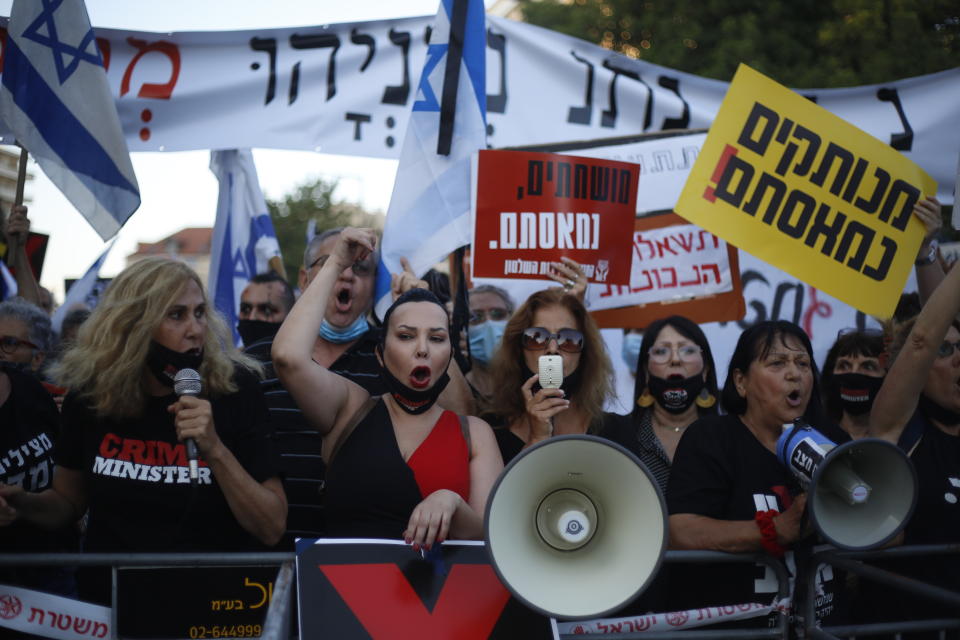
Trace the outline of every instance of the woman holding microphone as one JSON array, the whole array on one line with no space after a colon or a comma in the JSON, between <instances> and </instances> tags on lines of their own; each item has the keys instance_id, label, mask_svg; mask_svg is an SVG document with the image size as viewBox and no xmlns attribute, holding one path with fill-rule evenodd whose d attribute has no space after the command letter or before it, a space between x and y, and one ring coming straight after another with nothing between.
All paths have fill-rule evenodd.
<instances>
[{"instance_id":1,"label":"woman holding microphone","mask_svg":"<svg viewBox=\"0 0 960 640\"><path fill-rule=\"evenodd\" d=\"M224 321L209 306L198 276L185 264L164 258L147 258L132 265L117 276L55 371L58 381L71 390L64 401L62 434L56 443L53 487L40 493L26 493L19 487L0 485L0 526L21 519L52 529L89 515L83 550L101 552L217 551L248 550L277 543L284 531L287 503L277 475L268 420L256 377L258 365L235 349ZM80 573L80 595L85 600L110 602L110 571L97 568ZM199 397L176 396L172 380L177 372L188 367L199 372L203 386ZM192 480L185 441L193 438L199 451L199 475Z\"/></svg>"}]
</instances>

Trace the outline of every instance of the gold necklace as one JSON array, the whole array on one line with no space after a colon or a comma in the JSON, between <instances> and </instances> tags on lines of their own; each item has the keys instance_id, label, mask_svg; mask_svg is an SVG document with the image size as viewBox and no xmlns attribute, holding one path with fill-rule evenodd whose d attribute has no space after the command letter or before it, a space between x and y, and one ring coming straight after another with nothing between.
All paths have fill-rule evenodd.
<instances>
[{"instance_id":1,"label":"gold necklace","mask_svg":"<svg viewBox=\"0 0 960 640\"><path fill-rule=\"evenodd\" d=\"M653 422L655 426L667 430L671 430L675 432L675 433L679 433L683 431L688 425L678 426L662 425L655 419Z\"/></svg>"}]
</instances>

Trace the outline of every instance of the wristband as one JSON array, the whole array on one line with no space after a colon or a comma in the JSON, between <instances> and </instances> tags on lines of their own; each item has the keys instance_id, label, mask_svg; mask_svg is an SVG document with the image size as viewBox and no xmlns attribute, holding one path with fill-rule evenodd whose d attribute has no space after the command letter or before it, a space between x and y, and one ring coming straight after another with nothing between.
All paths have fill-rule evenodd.
<instances>
[{"instance_id":1,"label":"wristband","mask_svg":"<svg viewBox=\"0 0 960 640\"><path fill-rule=\"evenodd\" d=\"M938 246L939 246L937 240L932 240L927 247L929 247L927 255L922 257L918 257L915 261L915 266L927 266L936 262L937 258Z\"/></svg>"},{"instance_id":2,"label":"wristband","mask_svg":"<svg viewBox=\"0 0 960 640\"><path fill-rule=\"evenodd\" d=\"M775 510L767 510L755 512L755 521L761 533L761 545L768 553L776 557L782 557L787 550L778 543L776 528L772 518L780 514Z\"/></svg>"}]
</instances>

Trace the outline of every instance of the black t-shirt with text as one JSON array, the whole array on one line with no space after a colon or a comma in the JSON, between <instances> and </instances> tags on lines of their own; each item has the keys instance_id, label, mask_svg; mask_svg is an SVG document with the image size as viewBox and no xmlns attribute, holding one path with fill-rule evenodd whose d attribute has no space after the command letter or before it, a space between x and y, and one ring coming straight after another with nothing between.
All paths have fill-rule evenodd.
<instances>
[{"instance_id":1,"label":"black t-shirt with text","mask_svg":"<svg viewBox=\"0 0 960 640\"><path fill-rule=\"evenodd\" d=\"M34 493L48 489L52 482L54 466L54 449L60 428L60 416L52 398L35 378L17 371L5 370L11 385L11 394L0 407L0 483L21 486L24 490ZM17 519L9 526L0 528L0 548L7 552L21 552L28 553L76 551L77 537L75 526L68 525L59 531L50 531ZM21 567L0 568L0 582L35 588L47 588L54 572L37 568Z\"/></svg>"},{"instance_id":2,"label":"black t-shirt with text","mask_svg":"<svg viewBox=\"0 0 960 640\"><path fill-rule=\"evenodd\" d=\"M694 514L727 521L753 521L757 511L786 511L801 488L792 474L749 430L737 416L725 415L700 419L689 427L679 443L672 465L666 497L669 514ZM732 564L690 565L678 564L673 567L668 598L672 606L684 609L756 602L769 605L775 598L778 584L773 570L763 564ZM831 567L820 567L817 610L819 620L834 613L834 592L837 587ZM834 427L820 428L826 436L839 443L849 438ZM782 560L792 579L796 574L794 552L789 550Z\"/></svg>"},{"instance_id":3,"label":"black t-shirt with text","mask_svg":"<svg viewBox=\"0 0 960 640\"><path fill-rule=\"evenodd\" d=\"M56 455L58 465L83 472L87 485L89 521L85 544L86 551L123 552L206 550L226 551L263 548L256 540L244 531L234 517L212 471L201 458L199 484L191 486L184 444L177 441L173 415L166 408L177 400L175 395L148 397L140 417L118 419L101 417L71 393L63 404L63 431ZM255 377L246 373L237 374L238 392L212 399L213 419L218 436L257 483L277 476L277 463L266 408Z\"/></svg>"}]
</instances>

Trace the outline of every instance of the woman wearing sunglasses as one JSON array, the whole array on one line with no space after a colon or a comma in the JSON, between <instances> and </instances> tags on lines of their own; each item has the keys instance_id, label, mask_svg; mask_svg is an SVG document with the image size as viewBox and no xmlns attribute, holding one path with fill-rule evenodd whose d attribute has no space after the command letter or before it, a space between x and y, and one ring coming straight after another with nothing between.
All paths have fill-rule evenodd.
<instances>
[{"instance_id":1,"label":"woman wearing sunglasses","mask_svg":"<svg viewBox=\"0 0 960 640\"><path fill-rule=\"evenodd\" d=\"M916 318L905 322L894 330L890 346L890 367L871 410L869 435L896 443L909 453L918 477L918 498L912 518L905 531L905 544L957 543L960 539L960 323L956 320L960 310L960 268L955 267L946 275ZM956 591L960 591L960 555L945 555L912 559L899 569L916 578ZM914 619L928 617L955 617L956 612L912 597L898 597L897 604Z\"/></svg>"},{"instance_id":2,"label":"woman wearing sunglasses","mask_svg":"<svg viewBox=\"0 0 960 640\"><path fill-rule=\"evenodd\" d=\"M493 379L497 381L493 403L501 428L494 429L505 464L524 448L555 435L593 433L599 432L605 416L603 406L613 393L612 367L596 324L578 299L564 289L554 288L533 293L507 322L500 348L492 363ZM559 355L562 360L563 381L560 388L541 388L539 381L539 358L545 355Z\"/></svg>"},{"instance_id":3,"label":"woman wearing sunglasses","mask_svg":"<svg viewBox=\"0 0 960 640\"><path fill-rule=\"evenodd\" d=\"M672 459L677 446L687 427L700 417L716 413L717 385L713 357L706 337L697 324L682 316L672 316L654 321L644 332L637 364L633 412L609 421L602 435L620 444L635 454L651 469L661 489L665 492Z\"/></svg>"}]
</instances>

